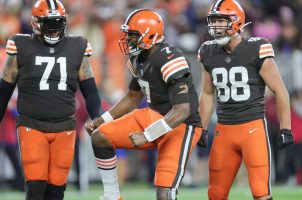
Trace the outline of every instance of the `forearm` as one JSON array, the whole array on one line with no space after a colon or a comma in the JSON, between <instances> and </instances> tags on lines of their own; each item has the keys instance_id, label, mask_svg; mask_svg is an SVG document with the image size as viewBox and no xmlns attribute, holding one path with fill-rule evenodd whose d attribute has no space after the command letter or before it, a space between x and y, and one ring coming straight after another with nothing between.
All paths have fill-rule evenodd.
<instances>
[{"instance_id":1,"label":"forearm","mask_svg":"<svg viewBox=\"0 0 302 200\"><path fill-rule=\"evenodd\" d=\"M109 111L113 118L115 119L120 117L130 112L136 108L137 108L138 104L140 103L141 99L135 99L131 98L131 95L127 94L124 97L114 105Z\"/></svg>"},{"instance_id":2,"label":"forearm","mask_svg":"<svg viewBox=\"0 0 302 200\"><path fill-rule=\"evenodd\" d=\"M88 79L83 81L82 80L79 84L81 91L85 100L85 105L91 119L96 119L94 118L100 117L100 110L101 110L100 106L101 102L96 85L93 77Z\"/></svg>"},{"instance_id":3,"label":"forearm","mask_svg":"<svg viewBox=\"0 0 302 200\"><path fill-rule=\"evenodd\" d=\"M214 94L202 94L200 98L199 111L201 117L203 129L207 129L210 122L211 118L214 108L214 102L215 98Z\"/></svg>"},{"instance_id":4,"label":"forearm","mask_svg":"<svg viewBox=\"0 0 302 200\"><path fill-rule=\"evenodd\" d=\"M114 120L112 119L116 119L130 112L136 108L139 104L140 103L143 96L143 94L139 91L133 91L129 90L122 99L117 102L110 110L106 112L110 119L109 121ZM109 120L104 119L103 120L104 116L103 114L102 117L101 117L97 120L99 125L100 124L104 122Z\"/></svg>"},{"instance_id":5,"label":"forearm","mask_svg":"<svg viewBox=\"0 0 302 200\"><path fill-rule=\"evenodd\" d=\"M185 121L190 114L190 104L188 103L182 103L184 104L174 105L173 107L164 117L164 119L166 122L172 129L178 126Z\"/></svg>"},{"instance_id":6,"label":"forearm","mask_svg":"<svg viewBox=\"0 0 302 200\"><path fill-rule=\"evenodd\" d=\"M9 101L13 93L15 86L15 84L4 81L6 80L0 79L0 111L0 123L2 119L7 107Z\"/></svg>"},{"instance_id":7,"label":"forearm","mask_svg":"<svg viewBox=\"0 0 302 200\"><path fill-rule=\"evenodd\" d=\"M291 129L291 123L290 108L290 104L289 97L288 93L286 89L284 89L277 92L275 93L276 99L276 103L277 113L280 123L280 129Z\"/></svg>"}]
</instances>

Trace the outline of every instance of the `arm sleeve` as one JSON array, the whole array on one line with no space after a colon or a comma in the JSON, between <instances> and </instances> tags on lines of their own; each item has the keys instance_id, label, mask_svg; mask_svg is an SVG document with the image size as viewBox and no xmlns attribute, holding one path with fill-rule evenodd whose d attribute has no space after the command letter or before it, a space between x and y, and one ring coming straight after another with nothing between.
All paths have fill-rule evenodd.
<instances>
[{"instance_id":1,"label":"arm sleeve","mask_svg":"<svg viewBox=\"0 0 302 200\"><path fill-rule=\"evenodd\" d=\"M2 121L2 119L7 107L7 105L12 95L16 84L11 83L4 81L6 80L1 79L0 82L0 121Z\"/></svg>"},{"instance_id":2,"label":"arm sleeve","mask_svg":"<svg viewBox=\"0 0 302 200\"><path fill-rule=\"evenodd\" d=\"M100 117L101 110L100 103L101 105L101 101L98 92L95 82L94 78L91 78L80 82L79 85L81 91L85 100L85 104L87 112L88 112L91 119L96 119L94 118Z\"/></svg>"}]
</instances>

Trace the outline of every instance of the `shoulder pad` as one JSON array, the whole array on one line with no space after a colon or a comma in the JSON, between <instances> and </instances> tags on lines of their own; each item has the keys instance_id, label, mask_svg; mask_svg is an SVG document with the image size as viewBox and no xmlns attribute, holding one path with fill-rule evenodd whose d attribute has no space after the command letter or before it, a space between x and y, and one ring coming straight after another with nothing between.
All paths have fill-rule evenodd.
<instances>
[{"instance_id":1,"label":"shoulder pad","mask_svg":"<svg viewBox=\"0 0 302 200\"><path fill-rule=\"evenodd\" d=\"M89 56L93 55L93 51L91 46L90 44L85 37L81 36L71 35L65 36L68 38L75 44L79 44L79 46L85 49L84 56L90 57Z\"/></svg>"},{"instance_id":2,"label":"shoulder pad","mask_svg":"<svg viewBox=\"0 0 302 200\"><path fill-rule=\"evenodd\" d=\"M256 48L258 54L260 59L263 59L269 57L274 57L274 52L272 44L265 38L257 37L252 37L247 40L247 42L255 48Z\"/></svg>"},{"instance_id":3,"label":"shoulder pad","mask_svg":"<svg viewBox=\"0 0 302 200\"><path fill-rule=\"evenodd\" d=\"M206 41L202 43L198 51L197 60L201 62L203 62L204 58L208 56L212 51L213 53L213 51L217 45L213 40L208 40L210 41Z\"/></svg>"},{"instance_id":4,"label":"shoulder pad","mask_svg":"<svg viewBox=\"0 0 302 200\"><path fill-rule=\"evenodd\" d=\"M179 49L175 47L167 45L162 45L159 50L158 63L163 80L167 83L176 78L182 77L188 73L190 73L189 66L189 65L182 51Z\"/></svg>"}]
</instances>

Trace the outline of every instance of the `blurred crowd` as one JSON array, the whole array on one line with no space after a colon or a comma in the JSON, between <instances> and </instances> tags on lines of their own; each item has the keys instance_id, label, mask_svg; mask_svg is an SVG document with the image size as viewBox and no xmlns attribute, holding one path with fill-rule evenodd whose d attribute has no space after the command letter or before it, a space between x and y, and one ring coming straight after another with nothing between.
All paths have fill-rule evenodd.
<instances>
[{"instance_id":1,"label":"blurred crowd","mask_svg":"<svg viewBox=\"0 0 302 200\"><path fill-rule=\"evenodd\" d=\"M94 51L91 61L96 80L103 102L103 109L106 110L119 99L127 88L129 76L125 63L127 57L121 53L117 41L125 36L119 32L126 16L134 10L140 8L148 8L158 10L165 22L165 37L168 42L181 48L192 61L192 70L198 72L194 78L198 91L200 90L200 66L195 59L200 44L208 39L206 27L207 23L206 18L209 7L213 0L84 0L63 0L68 16L68 34L85 36L91 44ZM295 144L283 151L278 151L275 145L278 132L278 122L276 115L274 98L268 91L267 96L267 118L273 156L273 180L278 183L297 184L302 184L302 22L302 0L238 0L246 12L246 21L253 22L245 28L244 36L265 37L273 44L276 56L276 61L291 96L292 114L292 128L295 140ZM15 33L32 33L31 21L31 10L34 0L0 0L0 71L6 57L5 50L6 40ZM14 118L17 114L13 97L3 121L0 126L0 151L1 157L5 155L14 167L15 175L11 185L18 189L22 188L22 176L18 162L18 153L17 138L15 130ZM146 180L152 182L153 174L149 174L155 161L154 152L150 151L131 157L131 153L121 150L118 154L120 158L120 170L121 183L125 180L139 180L142 173ZM187 174L183 182L188 185L195 185L206 184L207 158L209 149L205 150L198 150L193 154ZM84 134L83 125L89 116L82 110L83 104L79 96L78 112L76 116L78 121L78 149ZM76 157L74 166L76 174L81 174L81 159ZM7 185L8 180L0 173L0 185ZM138 164L131 164L134 159L139 159L143 163L140 169ZM81 189L80 178L75 178L77 188ZM5 165L0 158L0 172ZM136 170L143 170L138 174ZM92 159L90 164L95 165ZM212 122L215 123L215 115ZM142 106L146 106L143 101ZM79 151L75 154L79 156Z\"/></svg>"}]
</instances>

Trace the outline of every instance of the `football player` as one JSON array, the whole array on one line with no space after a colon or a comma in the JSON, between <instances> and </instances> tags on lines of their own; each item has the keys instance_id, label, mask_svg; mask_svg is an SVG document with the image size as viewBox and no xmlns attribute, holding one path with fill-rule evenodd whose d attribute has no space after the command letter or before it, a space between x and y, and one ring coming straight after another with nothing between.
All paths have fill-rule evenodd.
<instances>
[{"instance_id":1,"label":"football player","mask_svg":"<svg viewBox=\"0 0 302 200\"><path fill-rule=\"evenodd\" d=\"M17 118L17 125L21 158L26 184L26 200L63 200L68 174L73 160L75 137L75 94L78 83L86 102L86 108L92 119L100 116L100 100L88 58L92 53L91 47L85 38L78 36L65 36L67 19L66 11L62 3L57 0L39 0L33 6L31 23L35 34L29 35L16 34L9 39L6 46L6 51L9 55L6 61L0 84L0 121L6 109L7 104L17 84L18 90L17 109L19 114Z\"/></svg>"},{"instance_id":2,"label":"football player","mask_svg":"<svg viewBox=\"0 0 302 200\"><path fill-rule=\"evenodd\" d=\"M274 52L272 45L264 38L243 38L240 34L248 23L245 23L245 13L241 6L234 0L218 0L211 7L207 17L209 34L214 40L204 42L199 49L198 58L202 64L202 93L200 99L200 112L204 128L207 128L214 108L216 96L218 122L214 135L214 139L209 160L209 184L208 195L211 200L226 200L231 186L243 159L247 169L250 188L254 199L268 200L272 198L270 179L271 154L265 119L265 107L264 94L266 85L276 95L277 109L280 122L280 135L278 141L278 147L283 148L294 142L291 131L289 95L279 73L273 58Z\"/></svg>"},{"instance_id":3,"label":"football player","mask_svg":"<svg viewBox=\"0 0 302 200\"><path fill-rule=\"evenodd\" d=\"M87 130L92 133L91 138L96 162L100 172L104 188L104 200L114 200L121 199L117 179L116 165L117 161L115 152L115 148L137 149L158 148L158 158L154 183L157 188L157 200L175 200L178 187L184 174L186 164L190 154L200 137L201 133L201 122L198 111L198 98L193 83L189 65L182 52L178 49L164 42L164 23L160 15L152 10L140 9L131 13L121 27L121 31L126 34L119 42L122 53L130 56L127 65L133 77L129 85L129 89L120 101L98 119L86 125ZM145 94L150 108L136 109Z\"/></svg>"}]
</instances>

